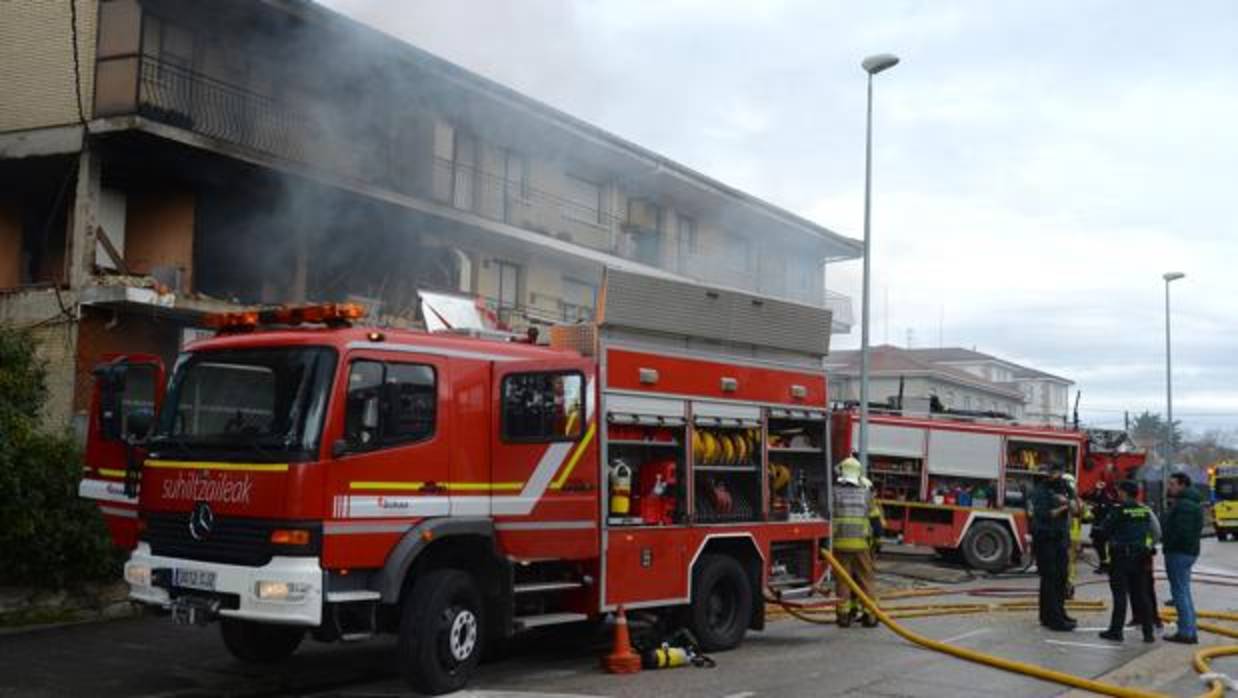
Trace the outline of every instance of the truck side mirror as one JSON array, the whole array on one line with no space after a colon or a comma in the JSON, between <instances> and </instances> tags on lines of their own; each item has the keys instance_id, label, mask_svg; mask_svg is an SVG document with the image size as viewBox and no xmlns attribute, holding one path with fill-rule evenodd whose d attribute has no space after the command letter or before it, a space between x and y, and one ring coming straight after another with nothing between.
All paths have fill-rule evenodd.
<instances>
[{"instance_id":1,"label":"truck side mirror","mask_svg":"<svg viewBox=\"0 0 1238 698\"><path fill-rule=\"evenodd\" d=\"M148 439L154 424L154 411L148 408L140 408L134 410L127 415L125 427L127 440L134 443L141 443Z\"/></svg>"},{"instance_id":2,"label":"truck side mirror","mask_svg":"<svg viewBox=\"0 0 1238 698\"><path fill-rule=\"evenodd\" d=\"M379 425L379 411L380 401L378 396L374 395L366 399L363 406L361 419L362 427L367 430L376 430Z\"/></svg>"},{"instance_id":3,"label":"truck side mirror","mask_svg":"<svg viewBox=\"0 0 1238 698\"><path fill-rule=\"evenodd\" d=\"M96 368L94 372L99 389L100 403L99 417L102 434L107 440L120 440L125 436L123 426L123 397L125 390L127 367L124 363L110 363Z\"/></svg>"}]
</instances>

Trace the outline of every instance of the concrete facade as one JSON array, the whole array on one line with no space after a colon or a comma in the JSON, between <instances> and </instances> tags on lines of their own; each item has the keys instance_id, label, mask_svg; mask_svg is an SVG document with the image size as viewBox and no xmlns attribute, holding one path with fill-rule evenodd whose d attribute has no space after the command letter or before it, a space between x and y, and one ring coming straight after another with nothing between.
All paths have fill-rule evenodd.
<instances>
[{"instance_id":1,"label":"concrete facade","mask_svg":"<svg viewBox=\"0 0 1238 698\"><path fill-rule=\"evenodd\" d=\"M70 2L76 3L77 35L81 102L86 119L92 116L95 45L97 33L98 0L27 0L20 2L7 2L0 6L0 83L3 87L3 97L0 101L0 132L25 130L79 122L72 49L74 35Z\"/></svg>"},{"instance_id":2,"label":"concrete facade","mask_svg":"<svg viewBox=\"0 0 1238 698\"><path fill-rule=\"evenodd\" d=\"M297 302L359 300L368 304L378 322L417 326L419 289L479 297L513 328L591 318L604 268L614 267L762 293L835 310L835 332L850 329L850 299L824 290L826 263L859 257L861 246L851 240L412 47L307 2L224 0L207 4L179 0L76 0L80 80L74 79L69 4L49 1L0 3L0 283L0 321L21 326L57 326L65 356L51 362L58 393L48 421L61 426L84 412L89 365L105 351L149 351L172 361L184 330L200 327L205 311ZM87 125L81 129L75 102L79 84ZM50 286L57 288L65 309L47 304Z\"/></svg>"}]
</instances>

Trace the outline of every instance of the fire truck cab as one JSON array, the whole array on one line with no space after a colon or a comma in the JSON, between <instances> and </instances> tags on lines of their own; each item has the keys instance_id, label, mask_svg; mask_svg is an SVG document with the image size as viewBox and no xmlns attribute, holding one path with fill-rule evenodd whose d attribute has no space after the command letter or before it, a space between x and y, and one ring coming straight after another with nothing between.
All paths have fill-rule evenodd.
<instances>
[{"instance_id":1,"label":"fire truck cab","mask_svg":"<svg viewBox=\"0 0 1238 698\"><path fill-rule=\"evenodd\" d=\"M487 646L531 628L592 620L623 607L693 631L704 650L730 649L764 622L763 594L806 595L825 573L818 551L828 544L829 478L826 380L820 363L829 346L829 311L745 294L608 270L595 324L551 328L550 346L441 333L350 326L362 313L352 306L320 306L220 317L220 335L186 347L162 388L163 370L152 357L117 357L99 369L82 495L97 500L118 544L133 549L124 571L133 598L193 625L219 621L224 643L237 658L258 663L285 658L309 635L319 640L354 640L383 632L398 633L400 670L417 691L440 694L464 686Z\"/></svg>"}]
</instances>

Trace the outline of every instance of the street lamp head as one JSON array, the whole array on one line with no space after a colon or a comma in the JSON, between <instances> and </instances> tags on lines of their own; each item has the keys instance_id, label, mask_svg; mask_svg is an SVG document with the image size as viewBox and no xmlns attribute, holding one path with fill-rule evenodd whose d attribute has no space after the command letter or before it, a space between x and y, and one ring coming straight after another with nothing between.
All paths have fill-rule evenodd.
<instances>
[{"instance_id":1,"label":"street lamp head","mask_svg":"<svg viewBox=\"0 0 1238 698\"><path fill-rule=\"evenodd\" d=\"M1167 283L1184 278L1185 274L1182 272L1168 272L1163 275L1163 278Z\"/></svg>"},{"instance_id":2,"label":"street lamp head","mask_svg":"<svg viewBox=\"0 0 1238 698\"><path fill-rule=\"evenodd\" d=\"M891 54L878 54L867 57L861 63L863 69L872 76L876 74L893 67L899 63L899 58Z\"/></svg>"}]
</instances>

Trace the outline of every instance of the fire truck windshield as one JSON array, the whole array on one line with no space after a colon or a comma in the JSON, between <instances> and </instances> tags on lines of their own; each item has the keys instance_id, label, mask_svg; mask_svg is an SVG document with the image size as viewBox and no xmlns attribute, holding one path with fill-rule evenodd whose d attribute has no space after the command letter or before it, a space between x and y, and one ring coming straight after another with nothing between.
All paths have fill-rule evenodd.
<instances>
[{"instance_id":1,"label":"fire truck windshield","mask_svg":"<svg viewBox=\"0 0 1238 698\"><path fill-rule=\"evenodd\" d=\"M152 447L155 451L172 456L274 460L312 459L317 451L336 356L333 350L320 347L285 347L193 352L182 354L174 368Z\"/></svg>"}]
</instances>

